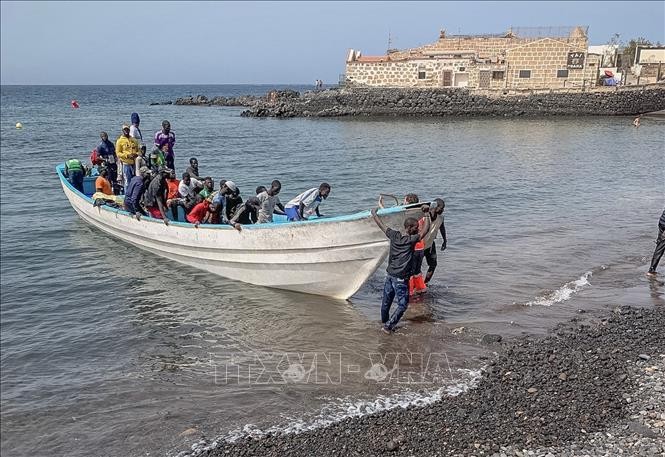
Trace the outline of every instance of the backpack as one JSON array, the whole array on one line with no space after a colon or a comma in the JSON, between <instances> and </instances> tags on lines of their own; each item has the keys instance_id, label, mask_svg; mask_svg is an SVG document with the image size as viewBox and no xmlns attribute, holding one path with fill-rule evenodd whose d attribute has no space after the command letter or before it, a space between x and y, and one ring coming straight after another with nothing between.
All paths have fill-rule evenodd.
<instances>
[{"instance_id":1,"label":"backpack","mask_svg":"<svg viewBox=\"0 0 665 457\"><path fill-rule=\"evenodd\" d=\"M99 165L104 162L100 155L98 153L97 148L93 149L90 156L90 160L93 165Z\"/></svg>"}]
</instances>

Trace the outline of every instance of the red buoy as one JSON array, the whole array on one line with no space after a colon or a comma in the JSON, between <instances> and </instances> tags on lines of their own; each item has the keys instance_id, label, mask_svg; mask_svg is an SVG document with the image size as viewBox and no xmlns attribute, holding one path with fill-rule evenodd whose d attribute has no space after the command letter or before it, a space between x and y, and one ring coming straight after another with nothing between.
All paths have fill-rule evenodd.
<instances>
[{"instance_id":1,"label":"red buoy","mask_svg":"<svg viewBox=\"0 0 665 457\"><path fill-rule=\"evenodd\" d=\"M72 108L77 109L79 108L79 105L77 101L76 100L72 100L71 103Z\"/></svg>"}]
</instances>

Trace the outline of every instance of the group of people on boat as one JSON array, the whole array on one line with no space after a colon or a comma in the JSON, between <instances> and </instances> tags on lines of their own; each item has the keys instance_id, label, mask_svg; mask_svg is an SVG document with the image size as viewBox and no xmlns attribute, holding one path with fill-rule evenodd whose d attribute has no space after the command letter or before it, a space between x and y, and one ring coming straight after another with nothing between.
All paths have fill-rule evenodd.
<instances>
[{"instance_id":1,"label":"group of people on boat","mask_svg":"<svg viewBox=\"0 0 665 457\"><path fill-rule=\"evenodd\" d=\"M324 182L299 194L283 205L278 197L282 186L280 180L274 179L269 187L257 186L254 195L244 201L236 184L232 180L220 179L218 191L211 176L202 176L197 158L190 158L188 167L181 175L181 179L176 178L174 153L175 135L168 120L162 121L162 128L154 134L154 146L150 154L146 154L146 148L140 128L140 119L138 113L131 113L131 124L122 124L122 133L114 144L109 140L107 132L101 132L99 145L93 150L90 159L98 174L95 184L95 192L92 196L96 205L104 204L122 208L140 220L144 215L163 220L165 224L169 225L169 211L172 220L178 220L178 208L182 208L185 221L198 226L202 224L229 224L238 230L242 230L242 225L273 222L273 214L282 214L290 221L302 221L314 216L321 217L318 205L330 195L331 186ZM70 159L65 164L64 172L71 185L83 193L83 177L91 171L78 159Z\"/></svg>"}]
</instances>

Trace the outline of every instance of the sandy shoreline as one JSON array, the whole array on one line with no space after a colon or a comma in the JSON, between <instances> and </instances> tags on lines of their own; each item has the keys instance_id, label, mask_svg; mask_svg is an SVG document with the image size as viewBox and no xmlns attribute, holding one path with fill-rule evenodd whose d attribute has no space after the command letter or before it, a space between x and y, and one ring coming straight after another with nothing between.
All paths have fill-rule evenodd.
<instances>
[{"instance_id":1,"label":"sandy shoreline","mask_svg":"<svg viewBox=\"0 0 665 457\"><path fill-rule=\"evenodd\" d=\"M215 456L232 456L435 455L492 455L496 456L529 455L664 455L665 446L665 308L637 309L622 307L585 316L585 323L577 319L558 326L545 338L527 337L506 341L498 355L490 362L478 387L456 397L446 398L429 406L386 411L373 415L345 420L327 427L298 434L268 436L260 439L245 438L233 443L218 442L216 447L200 442L178 455Z\"/></svg>"}]
</instances>

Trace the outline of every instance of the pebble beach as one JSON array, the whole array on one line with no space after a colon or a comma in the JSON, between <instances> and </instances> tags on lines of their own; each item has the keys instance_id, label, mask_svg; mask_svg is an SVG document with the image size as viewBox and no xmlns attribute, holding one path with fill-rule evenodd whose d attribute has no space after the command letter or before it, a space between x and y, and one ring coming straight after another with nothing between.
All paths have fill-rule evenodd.
<instances>
[{"instance_id":1,"label":"pebble beach","mask_svg":"<svg viewBox=\"0 0 665 457\"><path fill-rule=\"evenodd\" d=\"M601 456L634 455L659 456L665 454L665 310L661 305L651 309L619 306L610 310L583 314L564 324L560 324L545 337L522 337L497 344L496 355L488 359L482 378L476 387L456 397L449 397L428 406L386 411L373 415L345 420L331 426L298 434L278 434L257 439L247 438L231 443L200 440L193 443L191 451L183 451L180 456L358 456L394 455L399 456Z\"/></svg>"}]
</instances>

